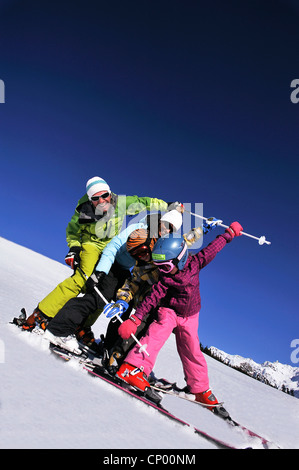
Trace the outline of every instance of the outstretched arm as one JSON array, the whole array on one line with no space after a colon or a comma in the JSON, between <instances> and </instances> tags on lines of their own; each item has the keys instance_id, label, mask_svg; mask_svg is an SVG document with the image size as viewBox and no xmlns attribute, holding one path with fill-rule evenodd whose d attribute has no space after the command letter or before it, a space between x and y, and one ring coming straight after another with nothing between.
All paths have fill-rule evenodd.
<instances>
[{"instance_id":1,"label":"outstretched arm","mask_svg":"<svg viewBox=\"0 0 299 470\"><path fill-rule=\"evenodd\" d=\"M235 236L240 236L243 228L238 222L233 222L225 231L225 233L216 237L216 239L211 242L208 246L196 254L194 257L198 260L200 269L201 269L210 263L220 251L224 248L227 243L230 243Z\"/></svg>"}]
</instances>

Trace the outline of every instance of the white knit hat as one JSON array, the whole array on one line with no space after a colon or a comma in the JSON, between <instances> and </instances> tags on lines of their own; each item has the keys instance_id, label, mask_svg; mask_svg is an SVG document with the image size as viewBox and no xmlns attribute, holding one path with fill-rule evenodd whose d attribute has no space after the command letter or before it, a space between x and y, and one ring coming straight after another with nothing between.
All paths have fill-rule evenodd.
<instances>
[{"instance_id":1,"label":"white knit hat","mask_svg":"<svg viewBox=\"0 0 299 470\"><path fill-rule=\"evenodd\" d=\"M101 178L97 176L88 180L86 184L86 192L88 196L89 199L95 194L101 191L106 191L111 192L109 186L106 182L106 181Z\"/></svg>"},{"instance_id":2,"label":"white knit hat","mask_svg":"<svg viewBox=\"0 0 299 470\"><path fill-rule=\"evenodd\" d=\"M177 231L179 230L181 226L183 221L182 218L182 214L175 209L165 213L161 218L161 221L167 222L173 225L175 231Z\"/></svg>"}]
</instances>

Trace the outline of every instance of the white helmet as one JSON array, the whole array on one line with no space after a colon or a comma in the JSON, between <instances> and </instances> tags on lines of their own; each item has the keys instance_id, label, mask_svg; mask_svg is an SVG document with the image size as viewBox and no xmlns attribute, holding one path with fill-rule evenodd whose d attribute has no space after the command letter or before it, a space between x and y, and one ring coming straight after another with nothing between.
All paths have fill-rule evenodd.
<instances>
[{"instance_id":1,"label":"white helmet","mask_svg":"<svg viewBox=\"0 0 299 470\"><path fill-rule=\"evenodd\" d=\"M183 220L182 219L182 214L176 210L172 210L168 212L167 212L161 217L161 221L166 222L170 224L172 224L174 231L178 231L182 225Z\"/></svg>"}]
</instances>

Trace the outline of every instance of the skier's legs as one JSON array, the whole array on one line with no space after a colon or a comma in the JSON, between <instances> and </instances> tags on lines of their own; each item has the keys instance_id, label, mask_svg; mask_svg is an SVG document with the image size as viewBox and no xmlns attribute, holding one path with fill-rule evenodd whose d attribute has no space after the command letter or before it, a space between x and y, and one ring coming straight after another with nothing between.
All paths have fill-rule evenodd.
<instances>
[{"instance_id":1,"label":"skier's legs","mask_svg":"<svg viewBox=\"0 0 299 470\"><path fill-rule=\"evenodd\" d=\"M156 318L157 317L156 312L151 312L147 315L146 315L141 323L137 328L137 330L135 334L136 338L139 340L145 335L150 325ZM131 337L127 340L122 340L121 346L124 353L124 357L135 345L135 340Z\"/></svg>"},{"instance_id":2,"label":"skier's legs","mask_svg":"<svg viewBox=\"0 0 299 470\"><path fill-rule=\"evenodd\" d=\"M120 337L118 333L118 329L120 325L119 320L115 317L110 320L106 333L104 343L108 353L109 357L113 356L117 358L117 364L119 365L124 361L125 357L129 352L136 344L135 340L131 336L129 339L125 340ZM151 312L145 317L141 323L137 328L135 335L138 340L144 336L150 325L156 317L156 312ZM130 307L122 316L122 320L124 321L129 318L131 311ZM113 357L111 361L114 361Z\"/></svg>"},{"instance_id":3,"label":"skier's legs","mask_svg":"<svg viewBox=\"0 0 299 470\"><path fill-rule=\"evenodd\" d=\"M86 328L87 319L96 312L101 312L105 304L104 300L94 291L86 294L82 297L78 297L70 299L50 322L48 326L49 331L56 336L66 336L72 334L74 334L78 327L82 326ZM130 273L126 270L121 269L117 263L115 263L106 277L105 277L97 288L108 302L113 299L119 286Z\"/></svg>"},{"instance_id":4,"label":"skier's legs","mask_svg":"<svg viewBox=\"0 0 299 470\"><path fill-rule=\"evenodd\" d=\"M120 325L120 323L117 317L113 317L109 322L105 336L105 347L108 351L109 352L113 352L114 351L116 346L120 345L124 341L118 334L118 329ZM131 311L130 307L121 317L123 321L127 320L129 317Z\"/></svg>"},{"instance_id":5,"label":"skier's legs","mask_svg":"<svg viewBox=\"0 0 299 470\"><path fill-rule=\"evenodd\" d=\"M178 352L182 362L186 381L191 393L196 393L206 391L209 387L209 383L207 363L201 350L197 330L198 332L198 315L192 315L194 316L184 318L182 317L177 317L178 325L175 332Z\"/></svg>"},{"instance_id":6,"label":"skier's legs","mask_svg":"<svg viewBox=\"0 0 299 470\"><path fill-rule=\"evenodd\" d=\"M139 341L142 345L147 344L146 349L150 356L146 356L145 352L140 352L140 346L136 345L129 353L126 357L124 361L137 367L143 367L144 373L148 376L153 368L158 354L161 349L173 330L176 326L176 321L177 317L175 313L172 309L161 307L158 311L158 319L151 323L144 337Z\"/></svg>"},{"instance_id":7,"label":"skier's legs","mask_svg":"<svg viewBox=\"0 0 299 470\"><path fill-rule=\"evenodd\" d=\"M47 328L50 332L56 336L67 336L75 333L76 329L89 314L97 309L98 301L96 293L90 293L85 295L82 297L77 297L69 300L49 323Z\"/></svg>"},{"instance_id":8,"label":"skier's legs","mask_svg":"<svg viewBox=\"0 0 299 470\"><path fill-rule=\"evenodd\" d=\"M123 268L115 261L112 266L107 276L103 280L97 288L99 289L107 301L110 302L113 300L116 300L116 294L118 290L124 283L126 279L130 278L131 274L129 270ZM84 320L83 328L87 328L92 326L96 321L102 312L105 303L99 298L98 306L96 311L90 313Z\"/></svg>"},{"instance_id":9,"label":"skier's legs","mask_svg":"<svg viewBox=\"0 0 299 470\"><path fill-rule=\"evenodd\" d=\"M85 284L86 280L78 268L73 275L63 281L39 303L38 307L40 311L49 317L54 317L66 303L70 299L78 296ZM82 245L82 250L80 254L81 262L80 267L87 276L91 275L99 258L100 252L96 245L86 243Z\"/></svg>"}]
</instances>

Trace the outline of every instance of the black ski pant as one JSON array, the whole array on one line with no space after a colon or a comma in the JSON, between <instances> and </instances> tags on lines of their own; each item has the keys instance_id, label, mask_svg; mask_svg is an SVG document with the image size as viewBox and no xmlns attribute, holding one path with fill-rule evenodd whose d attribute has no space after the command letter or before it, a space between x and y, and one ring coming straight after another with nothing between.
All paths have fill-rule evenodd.
<instances>
[{"instance_id":1,"label":"black ski pant","mask_svg":"<svg viewBox=\"0 0 299 470\"><path fill-rule=\"evenodd\" d=\"M94 290L90 293L87 293L83 296L70 299L62 308L50 322L47 328L50 332L56 336L67 336L76 332L77 328L83 325L89 316L93 314L97 310L101 310L105 305L105 303L99 295ZM106 277L97 285L97 289L101 292L107 301L110 302L115 299L117 290L122 286L125 280L131 276L130 271L124 269L115 261Z\"/></svg>"}]
</instances>

